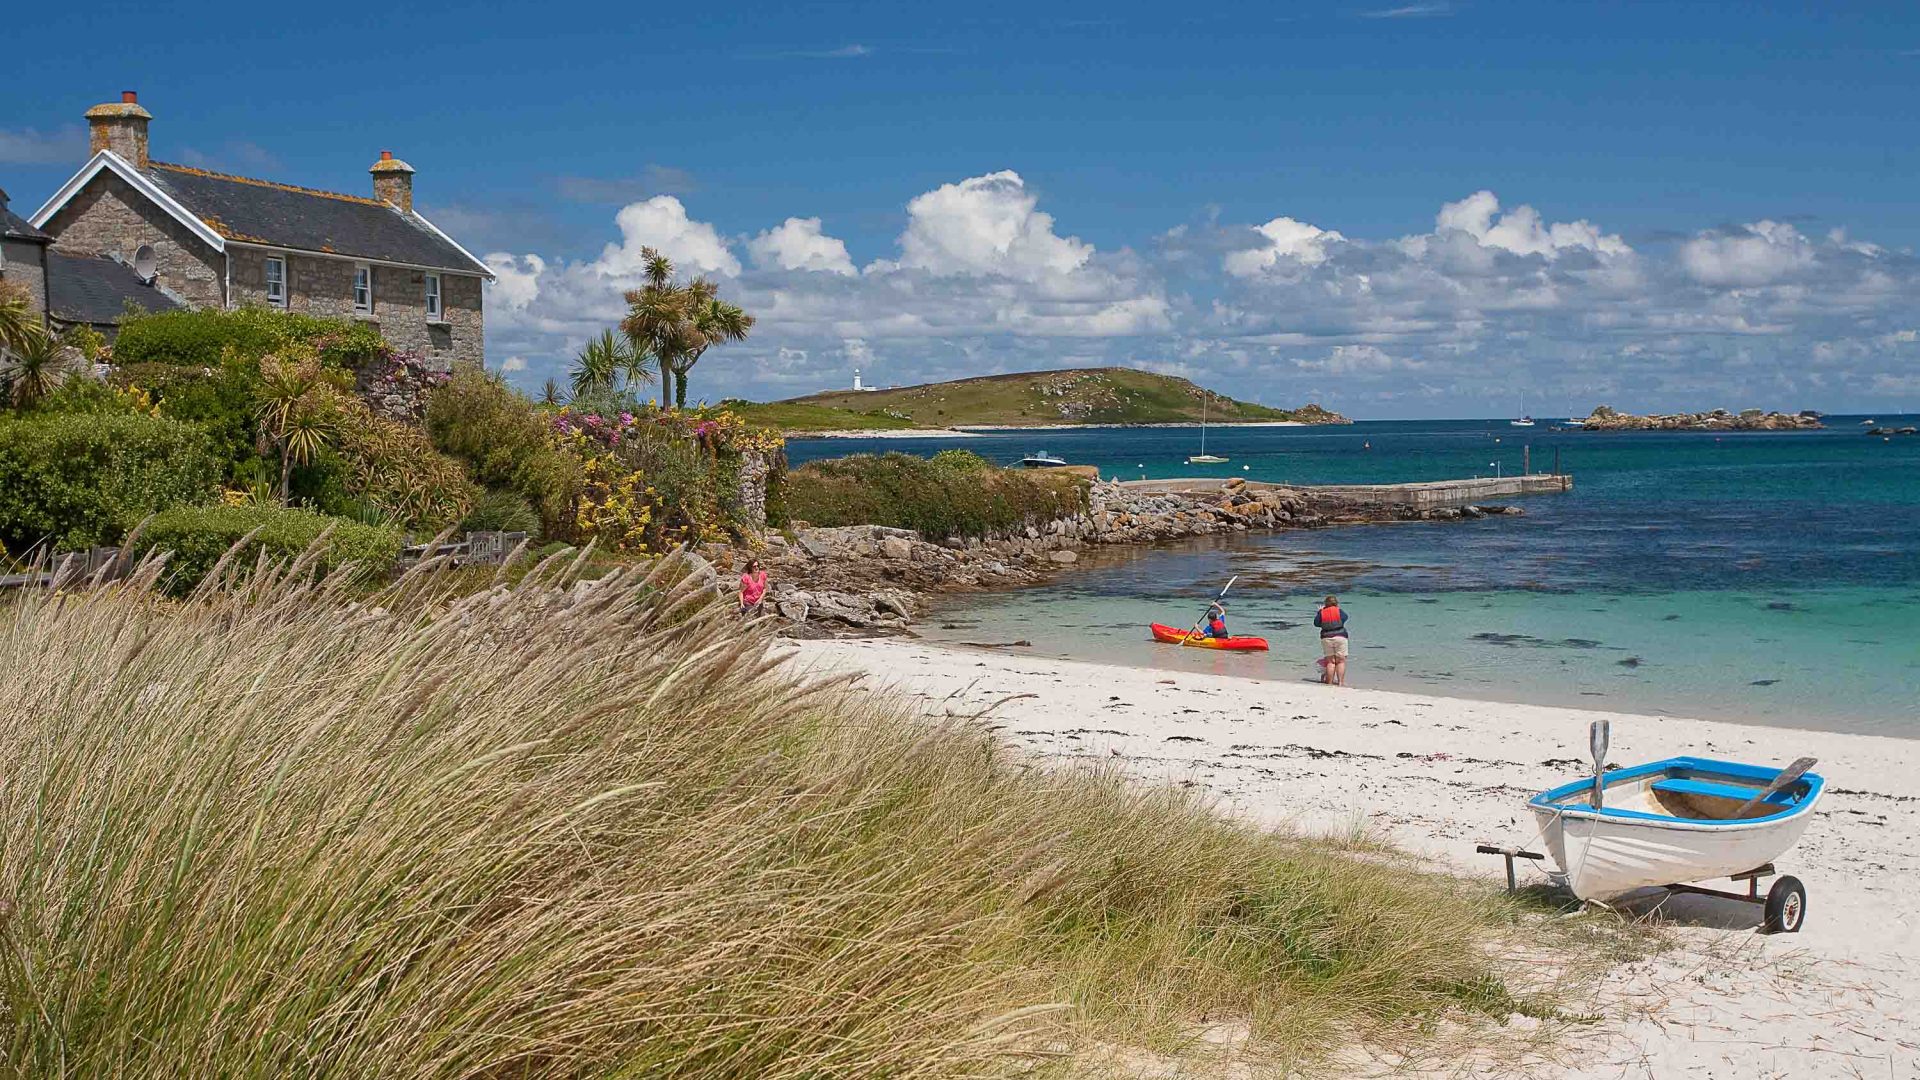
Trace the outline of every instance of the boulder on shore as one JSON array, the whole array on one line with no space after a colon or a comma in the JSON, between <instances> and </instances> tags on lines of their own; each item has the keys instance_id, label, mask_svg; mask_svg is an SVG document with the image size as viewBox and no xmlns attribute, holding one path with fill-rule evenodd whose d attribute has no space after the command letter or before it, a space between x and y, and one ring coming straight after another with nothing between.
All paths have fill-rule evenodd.
<instances>
[{"instance_id":1,"label":"boulder on shore","mask_svg":"<svg viewBox=\"0 0 1920 1080\"><path fill-rule=\"evenodd\" d=\"M1748 409L1735 413L1721 408L1706 412L1638 415L1620 412L1607 405L1600 405L1582 422L1581 431L1783 431L1820 429L1824 427L1819 414L1810 410L1797 413L1766 412L1758 409Z\"/></svg>"}]
</instances>

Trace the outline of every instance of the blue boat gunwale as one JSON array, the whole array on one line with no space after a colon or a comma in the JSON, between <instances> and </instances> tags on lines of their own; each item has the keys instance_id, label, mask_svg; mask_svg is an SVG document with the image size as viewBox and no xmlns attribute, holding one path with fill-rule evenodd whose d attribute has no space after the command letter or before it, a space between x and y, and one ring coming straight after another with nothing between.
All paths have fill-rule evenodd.
<instances>
[{"instance_id":1,"label":"blue boat gunwale","mask_svg":"<svg viewBox=\"0 0 1920 1080\"><path fill-rule=\"evenodd\" d=\"M1529 806L1577 816L1642 821L1681 823L1692 826L1743 827L1784 820L1803 813L1815 803L1824 788L1824 777L1809 771L1786 790L1791 792L1804 786L1804 791L1782 810L1765 816L1733 819L1683 817L1607 807L1597 809L1581 804L1558 806L1558 801L1592 790L1591 777L1554 787L1529 799ZM1605 787L1651 775L1685 769L1687 778L1722 778L1750 782L1763 786L1773 780L1782 770L1778 768L1688 756L1678 756L1605 773Z\"/></svg>"}]
</instances>

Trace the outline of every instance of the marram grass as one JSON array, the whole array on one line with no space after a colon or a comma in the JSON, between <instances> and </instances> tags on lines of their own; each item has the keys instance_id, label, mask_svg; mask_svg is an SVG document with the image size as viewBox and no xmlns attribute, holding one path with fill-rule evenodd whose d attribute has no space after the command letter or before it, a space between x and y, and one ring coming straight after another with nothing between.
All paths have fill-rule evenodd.
<instances>
[{"instance_id":1,"label":"marram grass","mask_svg":"<svg viewBox=\"0 0 1920 1080\"><path fill-rule=\"evenodd\" d=\"M563 562L464 599L436 594L432 572L415 573L371 599L266 568L224 592L220 572L184 604L155 595L156 563L122 586L19 594L0 608L0 1074L19 1076L827 1078L1065 1074L1087 1048L1174 1047L1222 1017L1251 1027L1250 1049L1278 1069L1310 1067L1343 1043L1418 1048L1437 1031L1487 1031L1530 994L1518 965L1495 958L1515 913L1483 890L1216 819L1187 796L1092 773L1037 771L977 733L928 726L887 699L796 676L755 632L681 581L672 561L570 592Z\"/></svg>"}]
</instances>

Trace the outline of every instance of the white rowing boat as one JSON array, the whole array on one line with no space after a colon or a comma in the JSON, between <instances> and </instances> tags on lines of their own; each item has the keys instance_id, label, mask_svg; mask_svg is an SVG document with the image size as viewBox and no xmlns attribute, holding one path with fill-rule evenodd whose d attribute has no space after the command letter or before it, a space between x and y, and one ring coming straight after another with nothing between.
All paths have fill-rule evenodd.
<instances>
[{"instance_id":1,"label":"white rowing boat","mask_svg":"<svg viewBox=\"0 0 1920 1080\"><path fill-rule=\"evenodd\" d=\"M1788 770L1692 757L1678 757L1603 773L1599 807L1591 805L1594 780L1590 777L1552 788L1530 799L1529 806L1540 823L1547 850L1564 875L1567 888L1580 899L1606 900L1646 887L1746 876L1769 865L1794 845L1806 829L1825 786L1821 776L1805 771L1774 792L1767 789Z\"/></svg>"}]
</instances>

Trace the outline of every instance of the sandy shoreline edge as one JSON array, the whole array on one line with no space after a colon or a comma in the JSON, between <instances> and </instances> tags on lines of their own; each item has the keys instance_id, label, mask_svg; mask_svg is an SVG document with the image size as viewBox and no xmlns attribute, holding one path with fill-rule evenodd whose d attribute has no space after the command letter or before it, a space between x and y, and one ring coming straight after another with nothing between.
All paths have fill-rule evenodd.
<instances>
[{"instance_id":1,"label":"sandy shoreline edge","mask_svg":"<svg viewBox=\"0 0 1920 1080\"><path fill-rule=\"evenodd\" d=\"M1365 827L1443 868L1483 877L1499 873L1499 861L1472 854L1476 842L1528 843L1534 827L1522 804L1534 792L1577 775L1585 763L1588 721L1606 715L1613 724L1613 760L1627 764L1683 753L1773 763L1814 755L1831 787L1805 837L1780 863L1809 889L1809 919L1802 933L1769 938L1753 933L1756 914L1741 904L1689 899L1670 905L1679 947L1618 971L1574 1067L1544 1067L1537 1075L1599 1078L1703 1075L1920 1076L1920 919L1912 899L1920 886L1920 799L1909 792L1920 771L1920 740L1464 699L1089 663L888 639L795 642L794 662L816 671L860 671L872 676L861 685L895 690L933 717L966 718L991 709L982 721L1020 749L1053 761L1111 761L1144 779L1196 784L1228 811L1265 824L1326 833Z\"/></svg>"}]
</instances>

